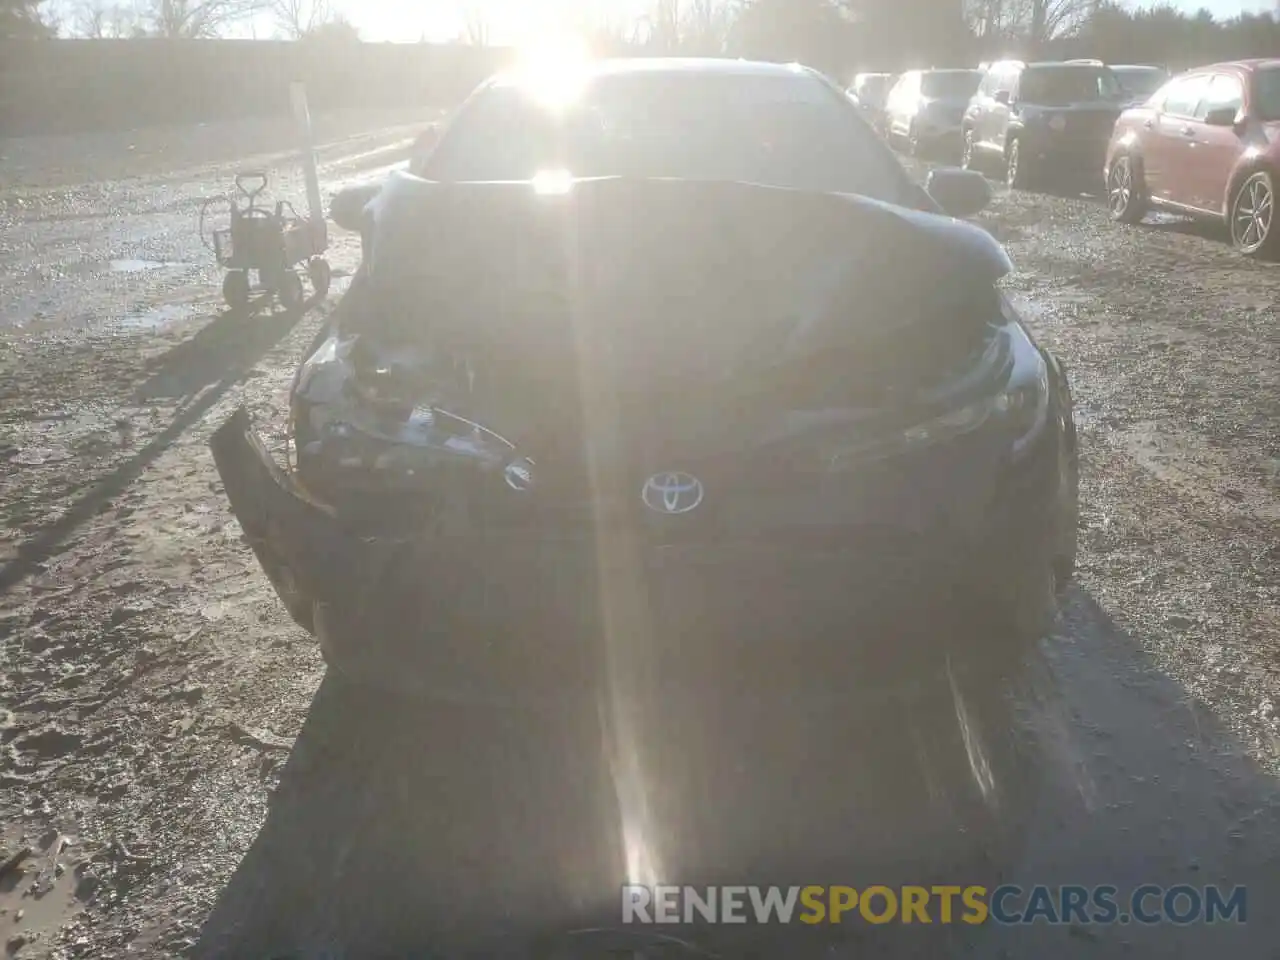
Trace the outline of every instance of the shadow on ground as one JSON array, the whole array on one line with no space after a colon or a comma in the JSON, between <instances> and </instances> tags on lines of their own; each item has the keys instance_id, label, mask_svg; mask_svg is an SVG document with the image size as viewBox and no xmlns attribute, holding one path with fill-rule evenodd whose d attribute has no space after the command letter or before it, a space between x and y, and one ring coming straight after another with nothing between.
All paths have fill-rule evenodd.
<instances>
[{"instance_id":1,"label":"shadow on ground","mask_svg":"<svg viewBox=\"0 0 1280 960\"><path fill-rule=\"evenodd\" d=\"M621 807L591 698L569 692L561 710L539 714L399 701L350 689L327 678L317 695L260 833L211 912L195 957L322 957L445 956L612 956L600 947L544 954L513 946L546 929L618 924L619 883L642 867L645 833L619 829ZM1249 884L1254 909L1248 925L1128 927L935 928L928 934L900 927L840 927L843 950L823 956L976 956L1109 957L1268 957L1277 927L1264 910L1280 879L1276 856L1277 789L1206 711L1188 702L1182 687L1152 671L1142 651L1089 596L1080 594L1071 601L1062 631L1044 649L1045 678L1027 704L1040 737L1035 764L1047 766L1050 789L1028 804L1033 830L1004 873L1018 883L1113 883L1124 891L1140 883ZM689 810L719 795L716 815L754 825L758 838L786 827L767 798L810 789L815 795L854 791L867 773L850 753L830 754L814 740L790 744L804 778L725 796L718 784L690 782L683 801ZM723 957L802 956L799 928L774 929L767 950L744 949L755 934L719 926L708 945ZM828 833L829 848L845 858L854 885L868 883L855 849L843 837L883 826L853 821ZM677 756L699 737L666 736L662 749ZM891 733L892 720L859 734L868 746ZM719 765L753 759L716 756ZM684 876L664 876L656 882L690 882ZM649 823L650 839L669 824ZM947 882L974 883L969 873Z\"/></svg>"},{"instance_id":2,"label":"shadow on ground","mask_svg":"<svg viewBox=\"0 0 1280 960\"><path fill-rule=\"evenodd\" d=\"M1173 233L1197 237L1230 247L1231 242L1226 224L1216 219L1183 217L1172 214L1159 213L1150 216L1140 224L1144 228L1163 233Z\"/></svg>"},{"instance_id":3,"label":"shadow on ground","mask_svg":"<svg viewBox=\"0 0 1280 960\"><path fill-rule=\"evenodd\" d=\"M297 310L248 314L225 310L190 338L148 362L148 379L135 391L134 402L141 403L165 399L179 400L194 396L215 383L223 387L243 377L257 362L292 330L303 314Z\"/></svg>"},{"instance_id":4,"label":"shadow on ground","mask_svg":"<svg viewBox=\"0 0 1280 960\"><path fill-rule=\"evenodd\" d=\"M15 557L0 570L0 593L7 592L56 555L65 542L105 504L120 495L183 434L217 404L230 388L242 380L258 361L293 329L302 314L295 311L251 318L225 311L190 338L154 360L150 377L137 389L133 402L142 403L163 398L184 400L171 421L135 453L94 484L52 523L45 525L18 547Z\"/></svg>"}]
</instances>

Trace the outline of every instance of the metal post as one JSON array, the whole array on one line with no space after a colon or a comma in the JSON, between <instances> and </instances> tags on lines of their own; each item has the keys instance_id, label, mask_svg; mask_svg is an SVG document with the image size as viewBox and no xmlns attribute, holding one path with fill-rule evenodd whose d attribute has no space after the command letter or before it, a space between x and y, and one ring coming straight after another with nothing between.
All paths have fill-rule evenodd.
<instances>
[{"instance_id":1,"label":"metal post","mask_svg":"<svg viewBox=\"0 0 1280 960\"><path fill-rule=\"evenodd\" d=\"M308 105L306 97L305 84L295 80L291 85L291 99L294 117L299 129L302 148L301 159L306 182L310 225L318 251L327 248L327 226L324 215Z\"/></svg>"}]
</instances>

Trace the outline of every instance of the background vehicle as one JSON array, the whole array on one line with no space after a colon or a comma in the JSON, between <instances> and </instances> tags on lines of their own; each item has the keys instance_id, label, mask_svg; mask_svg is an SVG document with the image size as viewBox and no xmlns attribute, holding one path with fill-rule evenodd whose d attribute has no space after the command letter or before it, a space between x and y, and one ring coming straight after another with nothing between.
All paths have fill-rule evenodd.
<instances>
[{"instance_id":1,"label":"background vehicle","mask_svg":"<svg viewBox=\"0 0 1280 960\"><path fill-rule=\"evenodd\" d=\"M859 73L855 77L847 92L857 104L867 122L880 133L884 130L884 109L887 96L896 79L896 75L889 73Z\"/></svg>"},{"instance_id":2,"label":"background vehicle","mask_svg":"<svg viewBox=\"0 0 1280 960\"><path fill-rule=\"evenodd\" d=\"M909 71L900 78L888 95L885 108L886 133L891 139L906 144L912 154L942 150L959 154L961 121L982 77L981 72L973 69L931 69Z\"/></svg>"},{"instance_id":3,"label":"background vehicle","mask_svg":"<svg viewBox=\"0 0 1280 960\"><path fill-rule=\"evenodd\" d=\"M1274 225L1275 194L1280 180L1280 60L1253 60L1204 66L1172 79L1144 105L1126 110L1116 123L1105 165L1109 207L1114 220L1138 222L1152 206L1192 215L1225 219L1233 244L1245 254L1270 257L1280 253L1280 232Z\"/></svg>"},{"instance_id":4,"label":"background vehicle","mask_svg":"<svg viewBox=\"0 0 1280 960\"><path fill-rule=\"evenodd\" d=\"M1040 180L1062 179L1068 174L1078 177L1078 171L1096 171L1105 154L1107 141L1120 110L1123 91L1111 69L1094 61L1071 63L1029 63L1005 61L990 65L962 121L963 150L962 165L977 168L991 161L1002 165L1009 185L1020 188L1031 186Z\"/></svg>"},{"instance_id":5,"label":"background vehicle","mask_svg":"<svg viewBox=\"0 0 1280 960\"><path fill-rule=\"evenodd\" d=\"M1136 106L1144 102L1161 88L1170 78L1170 72L1162 67L1150 65L1113 64L1109 67L1119 81L1123 91L1126 104Z\"/></svg>"},{"instance_id":6,"label":"background vehicle","mask_svg":"<svg viewBox=\"0 0 1280 960\"><path fill-rule=\"evenodd\" d=\"M342 675L480 702L544 704L607 682L604 699L628 704L629 744L665 789L648 814L674 839L664 864L694 882L708 871L831 863L833 822L867 824L859 865L903 825L923 854L988 845L1020 827L1031 767L1011 707L1076 556L1076 451L1069 385L1056 359L1033 341L996 284L1010 262L989 233L936 212L976 212L990 192L978 175L940 170L921 190L840 90L814 72L731 61L635 60L592 65L571 103L551 111L511 77L488 82L461 107L418 177L394 174L357 221L368 257L300 370L292 395L293 473L273 464L242 413L214 436L215 458L233 508L281 598ZM795 738L874 766L853 799L806 774ZM724 834L724 809L732 800L740 811L790 811L787 830L745 816L746 834ZM863 710L913 741L859 734Z\"/></svg>"}]
</instances>

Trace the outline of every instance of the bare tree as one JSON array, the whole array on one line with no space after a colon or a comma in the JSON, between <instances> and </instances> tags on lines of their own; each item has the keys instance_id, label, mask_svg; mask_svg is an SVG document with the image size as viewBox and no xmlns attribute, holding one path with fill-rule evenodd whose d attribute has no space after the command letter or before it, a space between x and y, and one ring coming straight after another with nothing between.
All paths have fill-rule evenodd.
<instances>
[{"instance_id":1,"label":"bare tree","mask_svg":"<svg viewBox=\"0 0 1280 960\"><path fill-rule=\"evenodd\" d=\"M648 15L643 19L649 43L660 52L670 53L683 52L715 55L724 53L734 23L747 5L746 0L655 0Z\"/></svg>"},{"instance_id":2,"label":"bare tree","mask_svg":"<svg viewBox=\"0 0 1280 960\"><path fill-rule=\"evenodd\" d=\"M109 2L109 0L84 0L75 10L73 20L73 31L76 36L92 39L115 39L128 37L136 34L139 30L138 13L132 5L121 2Z\"/></svg>"},{"instance_id":3,"label":"bare tree","mask_svg":"<svg viewBox=\"0 0 1280 960\"><path fill-rule=\"evenodd\" d=\"M708 55L722 54L725 50L732 27L743 6L742 0L688 0L681 31L681 45L693 52Z\"/></svg>"},{"instance_id":4,"label":"bare tree","mask_svg":"<svg viewBox=\"0 0 1280 960\"><path fill-rule=\"evenodd\" d=\"M1074 34L1084 27L1098 6L1097 0L968 0L965 11L967 23L978 38L1017 40L1025 41L1033 50L1057 38Z\"/></svg>"},{"instance_id":5,"label":"bare tree","mask_svg":"<svg viewBox=\"0 0 1280 960\"><path fill-rule=\"evenodd\" d=\"M333 12L329 0L271 0L271 13L277 26L290 39L301 39L310 35L333 19Z\"/></svg>"},{"instance_id":6,"label":"bare tree","mask_svg":"<svg viewBox=\"0 0 1280 960\"><path fill-rule=\"evenodd\" d=\"M647 23L644 17L622 17L611 11L597 16L584 16L580 18L577 33L587 39L589 48L593 53L607 55L637 49L644 46Z\"/></svg>"},{"instance_id":7,"label":"bare tree","mask_svg":"<svg viewBox=\"0 0 1280 960\"><path fill-rule=\"evenodd\" d=\"M229 26L247 19L269 8L271 0L148 0L147 19L152 32L159 36L169 38L200 39L216 37Z\"/></svg>"},{"instance_id":8,"label":"bare tree","mask_svg":"<svg viewBox=\"0 0 1280 960\"><path fill-rule=\"evenodd\" d=\"M463 41L471 46L486 47L490 45L491 28L489 20L484 10L482 2L467 2L462 5L461 14L463 25Z\"/></svg>"},{"instance_id":9,"label":"bare tree","mask_svg":"<svg viewBox=\"0 0 1280 960\"><path fill-rule=\"evenodd\" d=\"M655 0L647 19L649 43L659 52L673 53L679 50L682 38L681 23L681 0Z\"/></svg>"}]
</instances>

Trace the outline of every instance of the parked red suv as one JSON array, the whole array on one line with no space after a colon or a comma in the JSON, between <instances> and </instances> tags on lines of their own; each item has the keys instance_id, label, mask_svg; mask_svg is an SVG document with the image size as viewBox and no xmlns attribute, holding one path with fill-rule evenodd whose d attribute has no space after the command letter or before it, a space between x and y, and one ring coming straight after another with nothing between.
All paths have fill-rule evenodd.
<instances>
[{"instance_id":1,"label":"parked red suv","mask_svg":"<svg viewBox=\"0 0 1280 960\"><path fill-rule=\"evenodd\" d=\"M1115 124L1104 169L1110 213L1115 220L1134 223L1154 206L1189 215L1225 218L1233 244L1248 256L1280 256L1280 225L1275 224L1276 191L1280 183L1280 59L1229 62L1198 68L1173 78L1143 105L1126 110Z\"/></svg>"}]
</instances>

